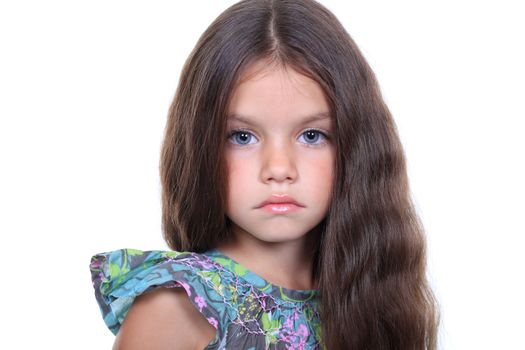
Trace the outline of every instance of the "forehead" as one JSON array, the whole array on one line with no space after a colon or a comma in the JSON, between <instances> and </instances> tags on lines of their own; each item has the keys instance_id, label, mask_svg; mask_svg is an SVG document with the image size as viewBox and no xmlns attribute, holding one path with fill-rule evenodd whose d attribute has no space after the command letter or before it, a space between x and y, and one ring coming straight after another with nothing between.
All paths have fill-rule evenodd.
<instances>
[{"instance_id":1,"label":"forehead","mask_svg":"<svg viewBox=\"0 0 525 350\"><path fill-rule=\"evenodd\" d=\"M321 88L317 82L293 69L280 67L263 67L259 64L247 69L241 78L239 83L232 92L228 110L228 122L254 123L258 119L265 118L282 117L287 120L294 120L303 122L324 121L330 121L329 105Z\"/></svg>"},{"instance_id":2,"label":"forehead","mask_svg":"<svg viewBox=\"0 0 525 350\"><path fill-rule=\"evenodd\" d=\"M314 114L299 116L297 118L299 122L304 123L316 122L320 122L331 123L331 116L329 112L319 112ZM255 116L245 115L233 113L228 115L228 122L232 123L237 122L255 126L259 117Z\"/></svg>"}]
</instances>

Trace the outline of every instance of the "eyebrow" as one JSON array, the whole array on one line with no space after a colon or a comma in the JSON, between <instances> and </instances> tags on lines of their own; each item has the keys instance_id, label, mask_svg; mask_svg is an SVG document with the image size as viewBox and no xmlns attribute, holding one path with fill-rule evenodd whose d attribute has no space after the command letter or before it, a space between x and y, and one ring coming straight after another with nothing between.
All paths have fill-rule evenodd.
<instances>
[{"instance_id":1,"label":"eyebrow","mask_svg":"<svg viewBox=\"0 0 525 350\"><path fill-rule=\"evenodd\" d=\"M320 112L322 113L318 113L301 118L301 122L302 124L306 124L315 121L321 120L330 119L330 114L327 112ZM248 116L237 114L232 114L228 116L228 121L238 121L243 122L250 125L255 125L256 123L252 120L256 118Z\"/></svg>"}]
</instances>

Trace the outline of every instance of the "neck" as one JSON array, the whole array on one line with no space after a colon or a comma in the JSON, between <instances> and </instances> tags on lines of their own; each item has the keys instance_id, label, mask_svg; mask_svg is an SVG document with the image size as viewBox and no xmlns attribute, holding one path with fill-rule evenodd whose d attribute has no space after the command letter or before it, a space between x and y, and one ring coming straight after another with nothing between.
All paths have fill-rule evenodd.
<instances>
[{"instance_id":1,"label":"neck","mask_svg":"<svg viewBox=\"0 0 525 350\"><path fill-rule=\"evenodd\" d=\"M313 268L315 248L318 243L318 232L314 229L298 240L283 242L264 242L241 230L233 230L235 232L229 240L217 246L217 249L239 263L266 280L271 283L286 288L298 290L306 290L317 289L317 281L315 281L313 274Z\"/></svg>"}]
</instances>

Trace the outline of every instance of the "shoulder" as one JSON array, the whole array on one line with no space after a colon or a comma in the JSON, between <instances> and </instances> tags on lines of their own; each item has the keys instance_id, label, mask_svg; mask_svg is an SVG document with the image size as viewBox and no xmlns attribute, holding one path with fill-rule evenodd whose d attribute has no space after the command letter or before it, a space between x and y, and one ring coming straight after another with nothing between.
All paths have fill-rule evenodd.
<instances>
[{"instance_id":1,"label":"shoulder","mask_svg":"<svg viewBox=\"0 0 525 350\"><path fill-rule=\"evenodd\" d=\"M136 298L125 318L115 340L114 350L124 349L128 350L149 348L150 349L202 349L214 339L216 330L196 308L192 303L183 288L160 288L141 295Z\"/></svg>"}]
</instances>

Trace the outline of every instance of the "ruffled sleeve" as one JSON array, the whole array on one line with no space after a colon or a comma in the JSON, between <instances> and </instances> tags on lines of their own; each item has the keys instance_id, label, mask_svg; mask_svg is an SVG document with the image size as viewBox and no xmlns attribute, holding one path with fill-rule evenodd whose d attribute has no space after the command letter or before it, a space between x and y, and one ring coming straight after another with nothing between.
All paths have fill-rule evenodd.
<instances>
[{"instance_id":1,"label":"ruffled sleeve","mask_svg":"<svg viewBox=\"0 0 525 350\"><path fill-rule=\"evenodd\" d=\"M122 249L115 251L97 254L92 257L90 267L95 296L103 317L104 321L113 334L117 334L129 309L137 296L161 287L183 287L194 305L215 328L220 332L219 325L226 316L223 307L224 300L215 290L220 284L213 269L213 265L201 254L190 252L164 251L145 251L130 249ZM221 338L218 332L216 339Z\"/></svg>"}]
</instances>

